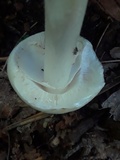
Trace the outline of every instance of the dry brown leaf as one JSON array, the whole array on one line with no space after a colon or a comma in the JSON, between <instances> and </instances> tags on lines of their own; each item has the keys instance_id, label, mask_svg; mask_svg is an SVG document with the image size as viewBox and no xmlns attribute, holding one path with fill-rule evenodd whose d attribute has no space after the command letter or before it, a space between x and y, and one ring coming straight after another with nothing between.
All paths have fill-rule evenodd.
<instances>
[{"instance_id":1,"label":"dry brown leaf","mask_svg":"<svg viewBox=\"0 0 120 160\"><path fill-rule=\"evenodd\" d=\"M114 48L110 50L110 54L112 58L120 58L120 47L114 47Z\"/></svg>"}]
</instances>

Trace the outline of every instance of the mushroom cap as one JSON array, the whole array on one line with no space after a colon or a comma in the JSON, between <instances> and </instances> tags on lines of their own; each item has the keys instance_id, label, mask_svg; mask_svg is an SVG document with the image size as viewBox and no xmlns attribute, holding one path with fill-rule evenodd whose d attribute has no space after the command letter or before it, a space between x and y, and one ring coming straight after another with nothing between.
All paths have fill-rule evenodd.
<instances>
[{"instance_id":1,"label":"mushroom cap","mask_svg":"<svg viewBox=\"0 0 120 160\"><path fill-rule=\"evenodd\" d=\"M97 58L95 53L90 42L80 36L76 45L77 49L77 53L75 53L75 56L71 70L70 76L69 77L69 81L66 87L57 89L52 87L46 82L44 80L44 57L45 53L44 32L40 33L36 34L27 38L18 44L13 50L10 55L8 59L7 70L9 79L16 93L20 96L22 100L35 109L48 113L56 114L60 114L69 112L74 111L82 107L94 98L104 86L103 68L101 64ZM63 78L65 77L60 77Z\"/></svg>"}]
</instances>

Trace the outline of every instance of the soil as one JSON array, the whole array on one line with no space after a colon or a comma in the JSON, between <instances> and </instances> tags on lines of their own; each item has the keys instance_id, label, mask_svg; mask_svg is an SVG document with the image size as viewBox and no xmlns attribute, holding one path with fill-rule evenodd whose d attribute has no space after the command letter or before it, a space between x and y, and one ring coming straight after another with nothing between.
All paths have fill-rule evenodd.
<instances>
[{"instance_id":1,"label":"soil","mask_svg":"<svg viewBox=\"0 0 120 160\"><path fill-rule=\"evenodd\" d=\"M106 84L102 91L88 104L77 111L60 115L50 115L36 111L25 104L16 94L11 86L7 76L6 67L7 58L14 47L21 41L33 34L44 31L44 0L1 0L0 3L0 160L120 160L120 109L119 100L120 78L120 67L119 63L120 55L119 51L116 58L114 58L116 51L111 50L118 46L118 51L120 46L120 22L114 19L103 11L93 1L89 1L81 33L81 35L87 39L92 43L97 55L104 67L105 72L104 72ZM110 98L111 94L114 97Z\"/></svg>"}]
</instances>

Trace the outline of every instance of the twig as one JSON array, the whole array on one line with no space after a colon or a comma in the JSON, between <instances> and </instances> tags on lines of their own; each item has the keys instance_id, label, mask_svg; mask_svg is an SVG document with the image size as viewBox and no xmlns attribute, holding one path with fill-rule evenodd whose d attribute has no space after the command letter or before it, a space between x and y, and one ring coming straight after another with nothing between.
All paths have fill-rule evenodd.
<instances>
[{"instance_id":1,"label":"twig","mask_svg":"<svg viewBox=\"0 0 120 160\"><path fill-rule=\"evenodd\" d=\"M7 129L7 131L11 130L20 126L27 125L25 124L31 123L35 121L37 121L50 116L52 115L48 114L45 113L40 112L36 114L29 117L18 122L16 122L10 125L3 129L6 131Z\"/></svg>"},{"instance_id":2,"label":"twig","mask_svg":"<svg viewBox=\"0 0 120 160\"><path fill-rule=\"evenodd\" d=\"M31 29L39 23L37 22L36 22L29 28Z\"/></svg>"},{"instance_id":3,"label":"twig","mask_svg":"<svg viewBox=\"0 0 120 160\"><path fill-rule=\"evenodd\" d=\"M106 61L101 61L102 64L111 63L120 63L120 60L110 60Z\"/></svg>"},{"instance_id":4,"label":"twig","mask_svg":"<svg viewBox=\"0 0 120 160\"><path fill-rule=\"evenodd\" d=\"M2 69L2 72L4 72L7 65L7 59Z\"/></svg>"},{"instance_id":5,"label":"twig","mask_svg":"<svg viewBox=\"0 0 120 160\"><path fill-rule=\"evenodd\" d=\"M6 61L8 58L9 57L0 57L0 61Z\"/></svg>"},{"instance_id":6,"label":"twig","mask_svg":"<svg viewBox=\"0 0 120 160\"><path fill-rule=\"evenodd\" d=\"M99 40L95 49L95 53L96 52L104 36L109 27L111 23L109 23L106 27Z\"/></svg>"},{"instance_id":7,"label":"twig","mask_svg":"<svg viewBox=\"0 0 120 160\"><path fill-rule=\"evenodd\" d=\"M106 52L104 51L101 56L100 59L101 61Z\"/></svg>"}]
</instances>

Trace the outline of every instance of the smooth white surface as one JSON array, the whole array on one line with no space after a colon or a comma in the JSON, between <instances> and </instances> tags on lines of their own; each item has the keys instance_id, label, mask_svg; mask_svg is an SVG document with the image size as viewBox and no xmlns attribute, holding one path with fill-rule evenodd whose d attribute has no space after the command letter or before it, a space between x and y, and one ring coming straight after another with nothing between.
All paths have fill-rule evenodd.
<instances>
[{"instance_id":1,"label":"smooth white surface","mask_svg":"<svg viewBox=\"0 0 120 160\"><path fill-rule=\"evenodd\" d=\"M77 55L74 55L74 61L71 72L69 80L69 85L59 90L55 90L54 88L44 82L44 71L40 70L44 68L44 57L45 53L44 38L44 32L33 35L26 39L17 45L9 56L7 69L8 71L8 76L11 83L13 87L22 100L32 107L38 110L49 113L53 113L57 114L64 113L76 110L80 108L86 104L96 96L102 88L104 86L103 69L94 52L91 44L86 40L80 37L77 43L78 52ZM62 80L65 77L61 77Z\"/></svg>"},{"instance_id":2,"label":"smooth white surface","mask_svg":"<svg viewBox=\"0 0 120 160\"><path fill-rule=\"evenodd\" d=\"M45 72L44 77L45 75L45 81L50 85L56 88L64 88L68 83L74 57L73 54L82 25L84 16L85 14L87 3L88 0L45 0L45 38L46 36L45 43ZM61 77L65 77L62 80Z\"/></svg>"}]
</instances>

